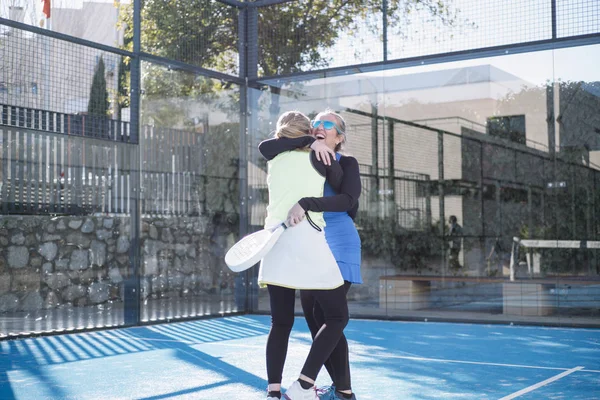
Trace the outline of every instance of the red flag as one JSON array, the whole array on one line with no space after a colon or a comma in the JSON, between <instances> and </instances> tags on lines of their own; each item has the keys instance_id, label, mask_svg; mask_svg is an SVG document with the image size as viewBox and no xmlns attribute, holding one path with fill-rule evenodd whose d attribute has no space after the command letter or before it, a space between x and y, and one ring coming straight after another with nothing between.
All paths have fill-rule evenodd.
<instances>
[{"instance_id":1,"label":"red flag","mask_svg":"<svg viewBox=\"0 0 600 400\"><path fill-rule=\"evenodd\" d=\"M43 12L46 16L47 19L49 19L51 15L51 0L42 0L43 6Z\"/></svg>"}]
</instances>

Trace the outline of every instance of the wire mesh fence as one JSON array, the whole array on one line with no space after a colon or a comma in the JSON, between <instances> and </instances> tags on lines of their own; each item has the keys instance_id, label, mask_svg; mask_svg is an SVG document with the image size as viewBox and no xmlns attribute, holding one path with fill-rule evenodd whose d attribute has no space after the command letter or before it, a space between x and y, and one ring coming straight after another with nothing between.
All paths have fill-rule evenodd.
<instances>
[{"instance_id":1,"label":"wire mesh fence","mask_svg":"<svg viewBox=\"0 0 600 400\"><path fill-rule=\"evenodd\" d=\"M259 8L258 31L260 68L259 76L267 77L293 74L297 72L364 64L526 43L583 35L600 33L599 13L600 7L595 0L562 1L542 0L522 2L456 0L445 2L428 1L416 2L383 1L365 2L347 2L337 7L327 7L324 2L321 8L308 9L312 3L288 2Z\"/></svg>"}]
</instances>

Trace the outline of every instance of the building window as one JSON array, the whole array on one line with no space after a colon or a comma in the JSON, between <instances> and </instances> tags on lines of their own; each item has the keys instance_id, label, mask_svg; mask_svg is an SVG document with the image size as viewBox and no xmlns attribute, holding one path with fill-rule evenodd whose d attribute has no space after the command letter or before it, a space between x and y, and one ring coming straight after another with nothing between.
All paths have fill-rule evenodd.
<instances>
[{"instance_id":1,"label":"building window","mask_svg":"<svg viewBox=\"0 0 600 400\"><path fill-rule=\"evenodd\" d=\"M35 95L39 94L38 93L38 87L37 83L33 82L31 84L31 93Z\"/></svg>"},{"instance_id":2,"label":"building window","mask_svg":"<svg viewBox=\"0 0 600 400\"><path fill-rule=\"evenodd\" d=\"M501 116L489 117L487 120L487 133L490 135L500 137L521 144L526 144L525 115L518 115L514 116Z\"/></svg>"},{"instance_id":3,"label":"building window","mask_svg":"<svg viewBox=\"0 0 600 400\"><path fill-rule=\"evenodd\" d=\"M6 83L4 82L0 82L0 93L8 93L8 87Z\"/></svg>"}]
</instances>

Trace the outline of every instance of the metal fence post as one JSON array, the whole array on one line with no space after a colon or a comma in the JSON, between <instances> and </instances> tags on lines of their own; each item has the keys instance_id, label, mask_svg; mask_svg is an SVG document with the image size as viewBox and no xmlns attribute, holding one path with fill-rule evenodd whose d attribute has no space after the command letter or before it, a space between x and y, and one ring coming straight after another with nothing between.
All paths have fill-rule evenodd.
<instances>
[{"instance_id":1,"label":"metal fence post","mask_svg":"<svg viewBox=\"0 0 600 400\"><path fill-rule=\"evenodd\" d=\"M447 271L446 254L445 222L445 210L444 187L444 147L443 132L438 131L438 184L439 206L439 232L441 239L441 248L442 270L442 276L445 276Z\"/></svg>"},{"instance_id":2,"label":"metal fence post","mask_svg":"<svg viewBox=\"0 0 600 400\"><path fill-rule=\"evenodd\" d=\"M130 257L128 276L124 283L124 321L125 325L139 324L141 315L140 308L140 265L141 261L140 252L140 235L141 215L140 211L141 155L141 147L138 142L133 158L135 167L131 170L131 186L134 193L130 211L131 225L129 258ZM134 0L133 6L133 47L134 55L131 60L130 127L131 136L139 138L140 104L141 80L140 58L141 46L141 0Z\"/></svg>"}]
</instances>

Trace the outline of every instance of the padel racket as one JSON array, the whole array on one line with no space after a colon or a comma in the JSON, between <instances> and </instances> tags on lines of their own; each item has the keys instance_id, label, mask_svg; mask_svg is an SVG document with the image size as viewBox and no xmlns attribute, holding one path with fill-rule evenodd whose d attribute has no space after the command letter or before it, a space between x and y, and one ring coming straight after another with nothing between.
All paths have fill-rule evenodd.
<instances>
[{"instance_id":1,"label":"padel racket","mask_svg":"<svg viewBox=\"0 0 600 400\"><path fill-rule=\"evenodd\" d=\"M274 227L261 230L245 236L230 248L225 255L225 262L230 269L234 272L241 272L251 267L263 258L269 252L283 232L288 227L284 222Z\"/></svg>"}]
</instances>

